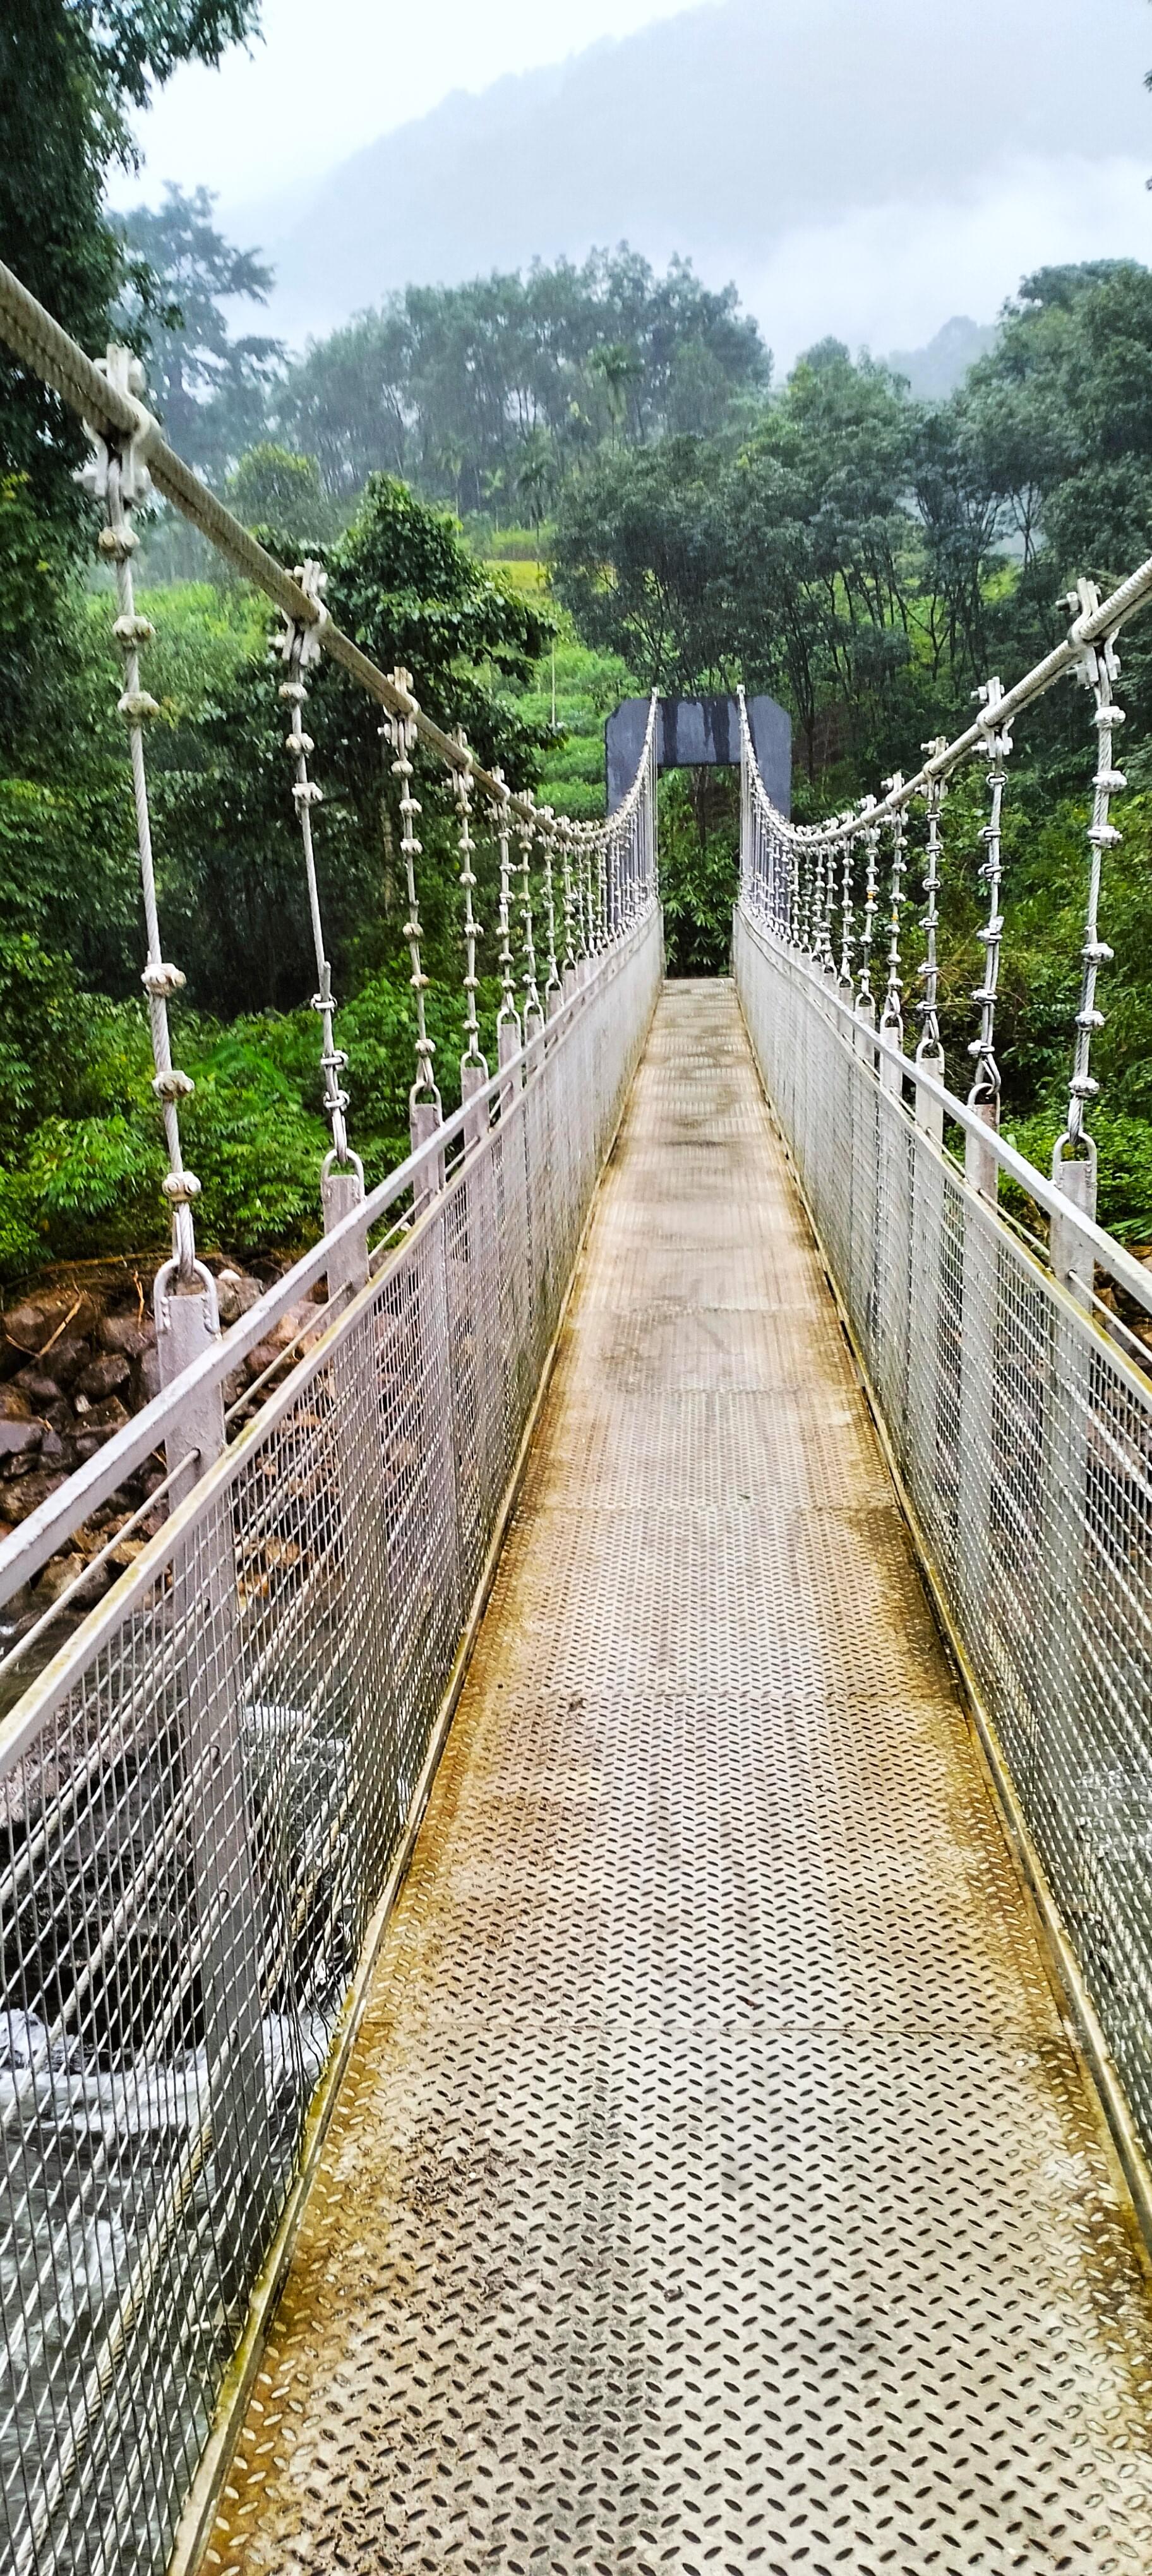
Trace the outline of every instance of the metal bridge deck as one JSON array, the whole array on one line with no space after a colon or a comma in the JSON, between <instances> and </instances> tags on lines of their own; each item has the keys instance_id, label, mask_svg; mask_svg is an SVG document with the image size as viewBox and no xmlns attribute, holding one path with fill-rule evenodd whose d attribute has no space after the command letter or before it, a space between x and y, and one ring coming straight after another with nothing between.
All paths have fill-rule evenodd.
<instances>
[{"instance_id":1,"label":"metal bridge deck","mask_svg":"<svg viewBox=\"0 0 1152 2576\"><path fill-rule=\"evenodd\" d=\"M524 1493L404 1895L393 1920L212 2547L215 2569L380 2576L398 2570L890 2576L1152 2568L1152 2314L1129 2220L1086 2082L1061 2022L815 1252L765 1112L730 984L668 988L601 1195Z\"/></svg>"}]
</instances>

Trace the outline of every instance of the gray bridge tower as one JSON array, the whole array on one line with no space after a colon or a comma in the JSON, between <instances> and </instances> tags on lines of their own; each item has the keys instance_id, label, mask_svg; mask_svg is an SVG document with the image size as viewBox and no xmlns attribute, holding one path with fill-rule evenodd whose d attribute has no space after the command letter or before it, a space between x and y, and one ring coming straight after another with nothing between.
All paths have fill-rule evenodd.
<instances>
[{"instance_id":1,"label":"gray bridge tower","mask_svg":"<svg viewBox=\"0 0 1152 2576\"><path fill-rule=\"evenodd\" d=\"M709 765L739 765L740 755L739 706L735 696L724 695L696 698L666 697L657 704L656 749L658 770ZM747 700L750 731L763 783L774 805L784 816L790 815L791 721L785 709L767 695ZM604 725L608 813L614 812L632 784L644 747L650 700L639 696L622 701Z\"/></svg>"}]
</instances>

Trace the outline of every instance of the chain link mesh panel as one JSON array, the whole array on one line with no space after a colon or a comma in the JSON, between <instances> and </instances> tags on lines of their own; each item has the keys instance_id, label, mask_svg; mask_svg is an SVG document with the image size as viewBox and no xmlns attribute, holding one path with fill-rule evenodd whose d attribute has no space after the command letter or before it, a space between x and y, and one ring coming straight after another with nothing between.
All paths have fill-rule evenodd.
<instances>
[{"instance_id":1,"label":"chain link mesh panel","mask_svg":"<svg viewBox=\"0 0 1152 2576\"><path fill-rule=\"evenodd\" d=\"M1152 1388L917 1126L901 1101L877 1079L870 1031L835 1014L821 979L739 910L733 951L741 1004L766 1090L791 1152L941 1585L1148 2152L1152 2153Z\"/></svg>"},{"instance_id":2,"label":"chain link mesh panel","mask_svg":"<svg viewBox=\"0 0 1152 2576\"><path fill-rule=\"evenodd\" d=\"M544 1046L526 1084L511 1076L499 1113L373 1280L162 1531L8 1720L0 1744L4 2006L0 2021L0 2531L11 2576L111 2576L163 2566L257 2274L288 2196L309 2103L409 1809L554 1333L587 1207L649 1019L663 965L655 913L589 985L585 1004Z\"/></svg>"}]
</instances>

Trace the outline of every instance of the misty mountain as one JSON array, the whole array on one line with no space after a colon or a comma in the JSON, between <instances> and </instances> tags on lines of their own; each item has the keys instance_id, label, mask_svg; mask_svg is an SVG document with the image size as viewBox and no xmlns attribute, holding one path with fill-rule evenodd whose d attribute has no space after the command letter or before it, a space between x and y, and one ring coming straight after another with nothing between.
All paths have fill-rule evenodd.
<instances>
[{"instance_id":1,"label":"misty mountain","mask_svg":"<svg viewBox=\"0 0 1152 2576\"><path fill-rule=\"evenodd\" d=\"M996 324L979 325L965 315L951 318L924 348L908 351L889 352L885 362L897 373L907 379L912 396L919 401L941 402L960 385L973 364L994 346L997 336Z\"/></svg>"},{"instance_id":2,"label":"misty mountain","mask_svg":"<svg viewBox=\"0 0 1152 2576\"><path fill-rule=\"evenodd\" d=\"M999 171L1073 155L1152 162L1152 119L1142 77L1152 54L1152 22L1143 0L1003 0L986 22L944 0L711 0L617 42L601 42L556 68L503 79L480 96L451 95L429 115L382 136L305 195L290 226L269 228L262 244L279 272L271 323L294 338L329 326L410 280L448 281L626 239L658 262L679 249L713 275L719 262L742 281L787 233L899 203L910 210L961 200Z\"/></svg>"}]
</instances>

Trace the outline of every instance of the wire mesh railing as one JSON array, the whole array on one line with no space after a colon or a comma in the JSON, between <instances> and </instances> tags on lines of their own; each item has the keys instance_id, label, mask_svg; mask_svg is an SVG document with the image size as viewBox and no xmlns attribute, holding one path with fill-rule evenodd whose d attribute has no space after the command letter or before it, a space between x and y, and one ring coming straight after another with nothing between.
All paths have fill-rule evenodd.
<instances>
[{"instance_id":1,"label":"wire mesh railing","mask_svg":"<svg viewBox=\"0 0 1152 2576\"><path fill-rule=\"evenodd\" d=\"M1117 600L1126 615L1148 595L1148 568L1092 618L1102 660L1081 673L1095 690L1098 751L1085 913L1084 975L1093 979L1073 1033L1069 1118L1049 1175L1034 1169L999 1132L999 1074L993 1053L996 962L1004 932L998 831L1009 698L1017 710L1079 662L1075 644L1010 693L989 687L981 722L956 745L935 744L914 793L928 808L920 1044L904 1053L900 946L909 790L902 781L833 825L796 829L769 805L744 727L742 885L734 922L734 970L749 1036L917 1522L930 1575L992 1731L991 1748L1033 1847L1102 2040L1097 2064L1121 2079L1114 2114L1123 2143L1130 2115L1143 2154L1152 2157L1152 1378L1145 1335L1152 1312L1152 1276L1094 1221L1096 1158L1083 1114L1097 1087L1087 1071L1097 967L1108 960L1095 928L1102 855L1116 838L1107 803L1125 784L1111 762ZM936 786L973 751L989 757L990 821L983 835L990 904L968 1099L947 1089L935 1004L940 841ZM882 913L890 936L880 1016L871 986L873 932ZM891 901L885 907L878 856L884 831L891 842ZM1002 1174L1028 1215L1021 1222L999 1200ZM1136 1326L1108 1306L1117 1289Z\"/></svg>"},{"instance_id":2,"label":"wire mesh railing","mask_svg":"<svg viewBox=\"0 0 1152 2576\"><path fill-rule=\"evenodd\" d=\"M95 365L0 264L0 334L87 422L102 556L114 565L127 739L147 941L144 973L173 1237L154 1295L160 1392L26 1516L0 1547L2 1603L109 1508L159 1449L167 1472L127 1524L155 1528L106 1597L68 1634L111 1536L8 1657L3 1687L26 1685L0 1726L0 2543L10 2576L141 2576L166 2564L261 2266L285 2224L311 2102L346 2025L358 1963L414 1820L497 1543L600 1166L641 1048L664 965L656 886L653 718L631 792L604 823L571 823L508 785L419 707L408 672L382 673L324 611L322 566L280 567L166 445L125 349ZM182 1159L179 1108L193 1085L173 1063L167 1005L185 981L163 952L144 743L154 705L143 679L151 628L133 593L134 518L151 480L283 613L279 679L315 961L329 1149L318 1175L322 1238L225 1333L194 1227L199 1184ZM414 1044L410 1157L371 1192L351 1143L322 910L323 863L305 717L311 666L328 653L383 711L381 769L399 803ZM445 1118L424 1007L418 790L430 776L454 817L465 1011L459 1110ZM480 833L498 854L501 995L494 1071L479 1048L475 853ZM325 1301L236 1398L236 1371L312 1292Z\"/></svg>"},{"instance_id":3,"label":"wire mesh railing","mask_svg":"<svg viewBox=\"0 0 1152 2576\"><path fill-rule=\"evenodd\" d=\"M288 2195L307 2114L370 1920L404 1829L555 1330L587 1206L663 973L659 915L652 910L539 1038L535 1063L508 1067L498 1109L403 1237L23 1699L0 1736L0 1897L6 1992L0 2024L0 2487L5 2564L17 2576L104 2576L163 2565L251 2290Z\"/></svg>"}]
</instances>

